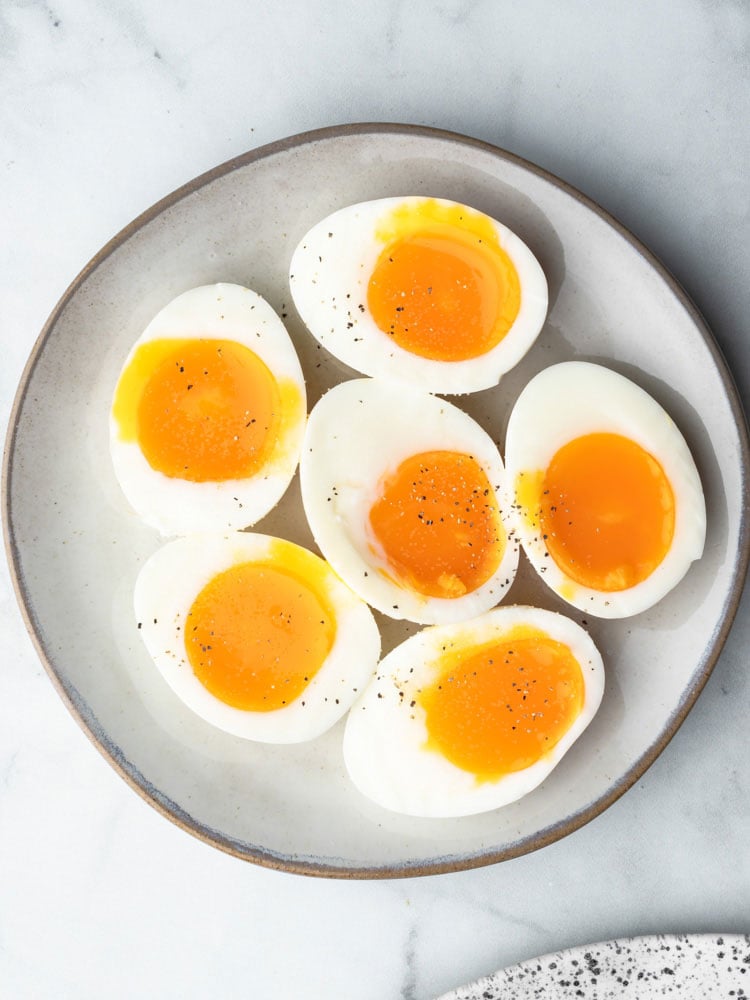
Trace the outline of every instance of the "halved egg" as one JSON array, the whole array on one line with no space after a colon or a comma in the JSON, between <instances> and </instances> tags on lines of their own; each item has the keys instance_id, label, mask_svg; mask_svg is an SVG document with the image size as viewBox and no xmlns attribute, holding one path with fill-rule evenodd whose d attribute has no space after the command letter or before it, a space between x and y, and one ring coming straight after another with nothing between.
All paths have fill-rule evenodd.
<instances>
[{"instance_id":1,"label":"halved egg","mask_svg":"<svg viewBox=\"0 0 750 1000\"><path fill-rule=\"evenodd\" d=\"M664 409L639 386L614 371L588 362L567 362L543 370L524 388L511 413L506 438L506 480L513 523L529 560L552 590L575 607L602 618L617 618L637 614L658 602L683 578L691 563L702 555L706 528L705 502L697 469L684 438Z\"/></svg>"},{"instance_id":2,"label":"halved egg","mask_svg":"<svg viewBox=\"0 0 750 1000\"><path fill-rule=\"evenodd\" d=\"M492 386L523 357L539 333L546 317L548 293L544 272L528 247L504 225L471 207L444 199L410 196L369 201L344 208L320 221L302 238L293 255L290 268L290 286L296 308L314 337L336 357L359 372L407 383L431 392L463 394Z\"/></svg>"},{"instance_id":3,"label":"halved egg","mask_svg":"<svg viewBox=\"0 0 750 1000\"><path fill-rule=\"evenodd\" d=\"M589 635L573 621L556 613L531 607L505 606L466 623L428 628L405 641L381 661L376 677L350 711L344 735L344 758L349 775L361 793L386 809L421 817L456 817L488 811L519 799L545 779L593 718L603 695L604 673L601 657Z\"/></svg>"},{"instance_id":4,"label":"halved egg","mask_svg":"<svg viewBox=\"0 0 750 1000\"><path fill-rule=\"evenodd\" d=\"M462 410L433 395L375 379L356 379L333 388L316 404L309 418L300 465L302 501L315 540L332 567L351 588L374 607L390 617L428 624L471 618L498 603L514 579L519 549L508 537L497 495L505 476L498 449L487 433Z\"/></svg>"},{"instance_id":5,"label":"halved egg","mask_svg":"<svg viewBox=\"0 0 750 1000\"><path fill-rule=\"evenodd\" d=\"M134 603L138 628L152 659L168 684L187 706L212 725L242 738L271 743L296 743L316 738L343 716L373 675L380 653L380 635L369 608L346 587L322 558L289 541L255 533L213 534L195 534L170 541L148 559L136 580Z\"/></svg>"},{"instance_id":6,"label":"halved egg","mask_svg":"<svg viewBox=\"0 0 750 1000\"><path fill-rule=\"evenodd\" d=\"M129 352L115 389L110 418L110 448L116 476L132 508L148 523L166 535L216 529L236 529L252 525L274 507L287 488L297 466L306 415L305 383L298 358L284 325L267 302L256 293L233 283L193 288L174 299L157 314Z\"/></svg>"}]
</instances>

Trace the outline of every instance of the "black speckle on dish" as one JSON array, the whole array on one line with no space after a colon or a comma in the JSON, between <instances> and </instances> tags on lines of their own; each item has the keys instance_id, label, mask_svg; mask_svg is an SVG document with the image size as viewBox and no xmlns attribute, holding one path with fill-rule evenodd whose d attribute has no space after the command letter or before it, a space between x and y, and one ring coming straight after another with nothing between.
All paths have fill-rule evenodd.
<instances>
[{"instance_id":1,"label":"black speckle on dish","mask_svg":"<svg viewBox=\"0 0 750 1000\"><path fill-rule=\"evenodd\" d=\"M559 1000L576 997L592 1000L654 1000L668 996L692 998L750 998L750 935L662 935L618 941L611 941L546 956L501 971L443 996L438 1000L503 1000L511 996L520 1000L549 997Z\"/></svg>"}]
</instances>

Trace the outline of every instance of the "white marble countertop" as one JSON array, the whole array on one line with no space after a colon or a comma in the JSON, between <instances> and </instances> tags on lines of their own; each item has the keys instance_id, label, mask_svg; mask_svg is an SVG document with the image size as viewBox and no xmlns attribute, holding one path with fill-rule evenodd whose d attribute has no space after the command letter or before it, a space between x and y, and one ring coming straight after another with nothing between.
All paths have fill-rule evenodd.
<instances>
[{"instance_id":1,"label":"white marble countertop","mask_svg":"<svg viewBox=\"0 0 750 1000\"><path fill-rule=\"evenodd\" d=\"M748 213L750 8L740 0L638 0L634 2L442 0L362 6L329 0L283 2L139 0L5 0L0 7L0 281L4 364L0 370L0 415L6 421L26 358L51 308L81 267L113 234L157 199L209 167L267 141L333 123L381 120L434 125L488 140L546 167L602 204L659 255L705 313L746 400L750 391ZM749 604L744 599L728 643L696 707L656 764L607 812L563 841L512 862L463 873L391 882L343 882L310 879L253 867L197 841L150 809L109 767L64 708L32 649L4 566L0 588L0 995L10 998L247 997L423 1000L508 964L576 944L656 932L749 931L750 925L750 773L747 766Z\"/></svg>"}]
</instances>

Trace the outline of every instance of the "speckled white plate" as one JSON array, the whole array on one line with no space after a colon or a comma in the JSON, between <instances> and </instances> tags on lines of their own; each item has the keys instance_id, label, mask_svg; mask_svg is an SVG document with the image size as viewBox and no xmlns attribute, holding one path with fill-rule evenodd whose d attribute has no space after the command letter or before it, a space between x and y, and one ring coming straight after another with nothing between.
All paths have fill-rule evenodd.
<instances>
[{"instance_id":1,"label":"speckled white plate","mask_svg":"<svg viewBox=\"0 0 750 1000\"><path fill-rule=\"evenodd\" d=\"M665 997L682 997L686 1000L715 1000L750 996L750 935L702 935L661 935L611 941L572 949L523 962L441 996L438 1000L528 1000L545 997L567 1000L653 1000Z\"/></svg>"},{"instance_id":2,"label":"speckled white plate","mask_svg":"<svg viewBox=\"0 0 750 1000\"><path fill-rule=\"evenodd\" d=\"M678 728L708 677L731 624L747 565L747 436L736 392L716 345L687 297L643 247L592 203L538 168L480 142L420 127L369 125L344 127L298 136L248 153L185 186L134 221L84 268L53 312L34 349L17 395L6 447L3 499L7 550L22 608L40 655L63 699L102 752L130 785L173 821L221 849L262 864L312 874L370 877L433 873L492 863L542 846L573 831L608 806L643 773ZM362 798L346 779L341 752L341 725L310 745L279 747L247 743L211 728L180 704L151 665L134 627L131 590L140 565L160 542L128 509L113 477L107 445L107 413L118 370L132 342L162 305L190 286L223 280L254 287L285 317L306 372L311 406L324 389L351 373L316 347L291 307L286 272L293 246L312 223L347 203L402 193L424 193L467 202L507 223L533 249L547 273L551 293L549 318L537 344L499 388L471 396L463 403L502 446L509 409L527 379L551 362L577 357L599 360L634 379L666 406L688 439L705 485L709 514L706 553L677 589L653 610L625 622L589 622L607 667L607 688L599 716L547 781L524 800L493 813L449 821L415 820L386 813ZM311 545L295 482L279 507L257 527ZM509 599L565 611L524 563ZM411 629L390 623L383 628L386 649Z\"/></svg>"}]
</instances>

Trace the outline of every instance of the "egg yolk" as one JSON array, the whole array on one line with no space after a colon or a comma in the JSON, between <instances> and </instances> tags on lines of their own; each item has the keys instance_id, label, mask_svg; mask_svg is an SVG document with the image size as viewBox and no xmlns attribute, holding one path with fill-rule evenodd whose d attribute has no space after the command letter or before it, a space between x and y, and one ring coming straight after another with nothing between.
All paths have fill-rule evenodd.
<instances>
[{"instance_id":1,"label":"egg yolk","mask_svg":"<svg viewBox=\"0 0 750 1000\"><path fill-rule=\"evenodd\" d=\"M512 260L500 246L495 228L487 217L462 206L443 206L432 199L414 206L403 205L381 223L377 235L385 244L368 282L368 307L376 325L400 347L421 357L442 361L462 361L481 356L497 346L512 326L519 312L521 298L519 277Z\"/></svg>"},{"instance_id":2,"label":"egg yolk","mask_svg":"<svg viewBox=\"0 0 750 1000\"><path fill-rule=\"evenodd\" d=\"M437 675L430 685L422 689L417 700L425 712L429 749L439 753L456 766L475 775L479 781L492 781L531 766L550 753L576 720L584 704L585 689L582 668L568 646L531 627L518 627L492 642L468 649L448 650L439 661Z\"/></svg>"},{"instance_id":3,"label":"egg yolk","mask_svg":"<svg viewBox=\"0 0 750 1000\"><path fill-rule=\"evenodd\" d=\"M579 437L564 445L553 457L541 481L539 512L539 526L551 556L568 577L586 587L607 592L624 590L645 580L662 562L672 543L675 524L675 499L670 483L658 461L637 443L623 436L610 433L595 433Z\"/></svg>"},{"instance_id":4,"label":"egg yolk","mask_svg":"<svg viewBox=\"0 0 750 1000\"><path fill-rule=\"evenodd\" d=\"M217 339L160 339L142 344L136 350L117 387L112 411L123 440L137 442L150 467L169 477L198 482L240 479L254 475L271 457L280 435L286 387L281 387L267 366L254 352L239 342Z\"/></svg>"},{"instance_id":5,"label":"egg yolk","mask_svg":"<svg viewBox=\"0 0 750 1000\"><path fill-rule=\"evenodd\" d=\"M322 588L309 576L272 564L246 563L236 565L217 575L204 587L191 606L185 625L185 643L188 659L197 678L209 692L226 704L242 710L264 712L280 709L300 697L327 657L332 647L336 633L335 616Z\"/></svg>"},{"instance_id":6,"label":"egg yolk","mask_svg":"<svg viewBox=\"0 0 750 1000\"><path fill-rule=\"evenodd\" d=\"M403 586L429 597L455 598L477 589L496 572L504 554L505 536L494 492L484 471L471 455L449 451L430 451L409 457L381 483L379 496L368 513L370 526L381 552L395 576Z\"/></svg>"}]
</instances>

